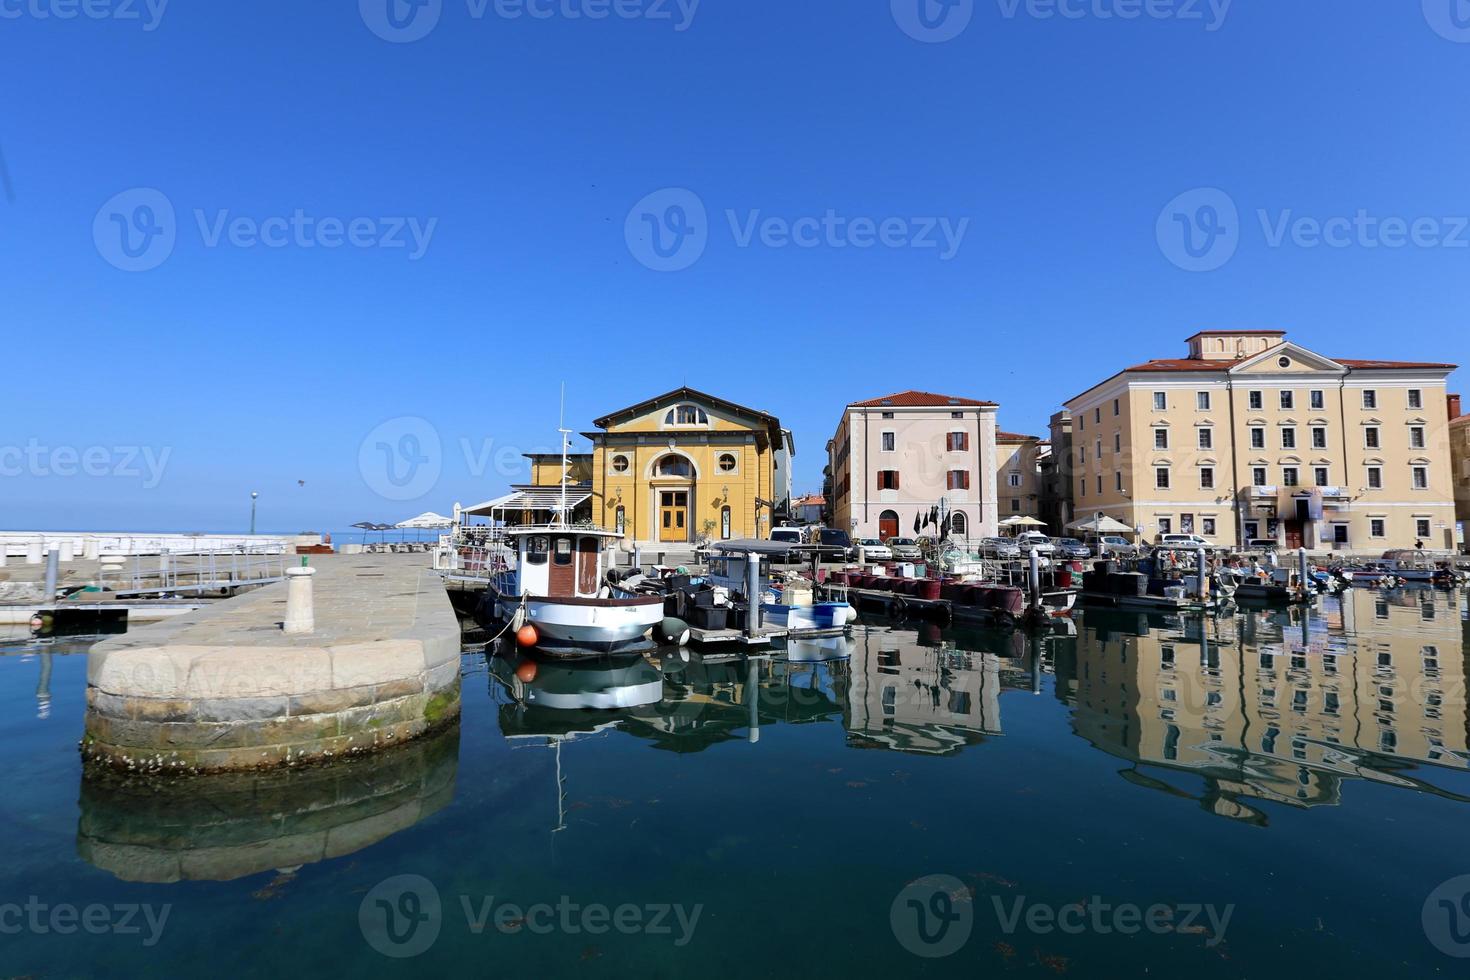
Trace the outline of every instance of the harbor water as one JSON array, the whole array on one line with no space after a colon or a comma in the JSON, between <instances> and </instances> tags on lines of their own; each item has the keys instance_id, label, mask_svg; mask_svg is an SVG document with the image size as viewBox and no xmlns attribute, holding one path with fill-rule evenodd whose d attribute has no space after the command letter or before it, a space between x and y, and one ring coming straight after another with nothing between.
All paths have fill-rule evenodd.
<instances>
[{"instance_id":1,"label":"harbor water","mask_svg":"<svg viewBox=\"0 0 1470 980\"><path fill-rule=\"evenodd\" d=\"M1470 813L1465 592L1413 589L1322 597L1313 607L1202 618L1084 611L1038 635L860 623L849 638L794 644L757 660L678 650L569 665L471 646L461 658L463 717L454 729L371 758L294 772L167 781L84 774L77 749L86 709L86 638L0 637L0 852L0 975L137 976L219 971L265 977L474 970L513 976L791 976L1464 976L1470 931L1470 861L1462 841Z\"/></svg>"}]
</instances>

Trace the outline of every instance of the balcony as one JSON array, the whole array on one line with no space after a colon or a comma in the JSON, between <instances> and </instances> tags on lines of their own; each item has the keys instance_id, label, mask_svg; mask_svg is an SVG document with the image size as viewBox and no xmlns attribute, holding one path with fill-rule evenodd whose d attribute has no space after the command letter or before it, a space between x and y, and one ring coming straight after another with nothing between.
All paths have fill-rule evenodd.
<instances>
[{"instance_id":1,"label":"balcony","mask_svg":"<svg viewBox=\"0 0 1470 980\"><path fill-rule=\"evenodd\" d=\"M1280 488L1275 485L1257 485L1249 487L1247 493L1251 498L1262 499L1275 499L1279 494Z\"/></svg>"}]
</instances>

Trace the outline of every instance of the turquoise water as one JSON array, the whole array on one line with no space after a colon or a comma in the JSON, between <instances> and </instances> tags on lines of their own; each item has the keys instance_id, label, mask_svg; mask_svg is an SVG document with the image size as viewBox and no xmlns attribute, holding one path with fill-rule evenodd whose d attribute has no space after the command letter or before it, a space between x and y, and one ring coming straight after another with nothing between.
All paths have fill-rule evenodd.
<instances>
[{"instance_id":1,"label":"turquoise water","mask_svg":"<svg viewBox=\"0 0 1470 980\"><path fill-rule=\"evenodd\" d=\"M798 647L769 660L720 662L677 652L577 669L464 653L462 724L453 732L371 760L282 776L214 779L178 786L83 778L76 749L85 707L85 640L0 639L0 758L8 780L0 811L0 975L130 976L212 972L283 976L380 972L428 975L459 968L517 976L1169 976L1463 976L1470 947L1469 869L1470 786L1463 593L1426 590L1322 599L1319 610L1247 614L1207 620L1090 613L1042 638L863 625L848 643Z\"/></svg>"}]
</instances>

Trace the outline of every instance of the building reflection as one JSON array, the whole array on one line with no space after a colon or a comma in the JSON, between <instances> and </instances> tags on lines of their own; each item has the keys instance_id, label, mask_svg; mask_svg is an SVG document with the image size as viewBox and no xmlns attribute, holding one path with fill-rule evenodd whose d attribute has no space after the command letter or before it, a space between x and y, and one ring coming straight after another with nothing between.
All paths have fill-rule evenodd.
<instances>
[{"instance_id":1,"label":"building reflection","mask_svg":"<svg viewBox=\"0 0 1470 980\"><path fill-rule=\"evenodd\" d=\"M933 627L921 627L917 633L874 629L855 634L851 666L851 682L844 721L850 746L931 755L950 755L1003 734L1000 697L1003 689L1039 691L1044 649L1057 641L1022 633L942 632Z\"/></svg>"},{"instance_id":2,"label":"building reflection","mask_svg":"<svg viewBox=\"0 0 1470 980\"><path fill-rule=\"evenodd\" d=\"M1073 707L1073 730L1093 745L1132 764L1121 775L1140 786L1197 799L1206 809L1229 818L1265 823L1260 800L1302 807L1339 804L1346 781L1360 779L1463 799L1435 784L1441 769L1470 769L1470 716L1466 710L1467 663L1464 655L1463 598L1458 592L1408 590L1391 593L1354 589L1320 600L1316 613L1300 609L1207 619L1089 613L1073 655L1058 655L1056 695ZM1203 791L1169 776L1172 771L1203 776Z\"/></svg>"},{"instance_id":3,"label":"building reflection","mask_svg":"<svg viewBox=\"0 0 1470 980\"><path fill-rule=\"evenodd\" d=\"M227 881L274 869L287 878L302 866L356 852L415 825L454 800L460 733L458 724L445 731L372 756L298 770L212 775L173 781L120 777L108 774L87 775L81 784L77 849L84 861L127 881L162 883L185 881Z\"/></svg>"}]
</instances>

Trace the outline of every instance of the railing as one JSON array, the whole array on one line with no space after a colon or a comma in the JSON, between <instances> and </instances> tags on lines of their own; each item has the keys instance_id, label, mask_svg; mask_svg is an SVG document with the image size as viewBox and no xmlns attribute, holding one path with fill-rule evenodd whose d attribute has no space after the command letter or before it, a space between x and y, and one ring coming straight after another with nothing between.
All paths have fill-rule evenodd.
<instances>
[{"instance_id":1,"label":"railing","mask_svg":"<svg viewBox=\"0 0 1470 980\"><path fill-rule=\"evenodd\" d=\"M499 528L466 528L441 536L433 555L432 569L444 577L457 581L489 584L511 572L515 565L514 552Z\"/></svg>"},{"instance_id":2,"label":"railing","mask_svg":"<svg viewBox=\"0 0 1470 980\"><path fill-rule=\"evenodd\" d=\"M268 584L284 579L288 557L282 552L273 549L268 551L219 551L185 555L169 554L150 556L103 555L100 559L99 586L120 596L161 594L196 594L209 591L225 591Z\"/></svg>"}]
</instances>

